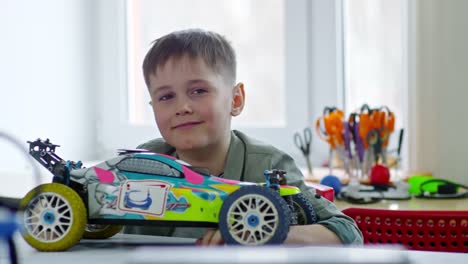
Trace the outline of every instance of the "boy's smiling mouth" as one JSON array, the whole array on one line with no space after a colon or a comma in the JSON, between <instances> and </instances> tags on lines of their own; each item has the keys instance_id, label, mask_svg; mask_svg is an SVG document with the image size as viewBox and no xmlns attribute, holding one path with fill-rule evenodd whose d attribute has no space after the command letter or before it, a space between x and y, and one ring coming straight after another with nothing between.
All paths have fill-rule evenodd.
<instances>
[{"instance_id":1,"label":"boy's smiling mouth","mask_svg":"<svg viewBox=\"0 0 468 264\"><path fill-rule=\"evenodd\" d=\"M190 128L192 127L203 123L203 121L195 121L191 122L188 122L182 123L172 127L172 129L181 129Z\"/></svg>"}]
</instances>

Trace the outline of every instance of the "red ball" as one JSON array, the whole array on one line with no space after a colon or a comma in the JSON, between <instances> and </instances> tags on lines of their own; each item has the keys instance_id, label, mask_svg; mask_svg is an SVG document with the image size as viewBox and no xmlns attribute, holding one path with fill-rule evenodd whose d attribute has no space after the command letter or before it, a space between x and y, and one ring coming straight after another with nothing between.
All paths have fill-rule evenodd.
<instances>
[{"instance_id":1,"label":"red ball","mask_svg":"<svg viewBox=\"0 0 468 264\"><path fill-rule=\"evenodd\" d=\"M371 184L388 184L390 179L390 173L389 169L385 166L379 164L372 167L370 173L370 180Z\"/></svg>"}]
</instances>

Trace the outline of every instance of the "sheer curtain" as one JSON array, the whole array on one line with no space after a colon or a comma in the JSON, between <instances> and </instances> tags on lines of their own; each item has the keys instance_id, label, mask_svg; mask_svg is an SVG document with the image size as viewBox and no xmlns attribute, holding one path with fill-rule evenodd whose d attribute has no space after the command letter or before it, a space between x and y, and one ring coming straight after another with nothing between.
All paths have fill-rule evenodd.
<instances>
[{"instance_id":1,"label":"sheer curtain","mask_svg":"<svg viewBox=\"0 0 468 264\"><path fill-rule=\"evenodd\" d=\"M373 109L384 105L394 112L396 117L396 129L391 139L391 144L395 146L399 128L403 128L407 118L407 104L406 57L406 30L407 24L406 13L407 0L343 0L342 10L343 14L344 97L345 109L348 114L359 109L365 102Z\"/></svg>"}]
</instances>

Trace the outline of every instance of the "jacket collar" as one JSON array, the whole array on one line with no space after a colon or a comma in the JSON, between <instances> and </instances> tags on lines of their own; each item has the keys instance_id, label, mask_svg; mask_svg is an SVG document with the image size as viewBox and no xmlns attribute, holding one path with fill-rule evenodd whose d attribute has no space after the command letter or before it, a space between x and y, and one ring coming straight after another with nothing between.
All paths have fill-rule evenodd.
<instances>
[{"instance_id":1,"label":"jacket collar","mask_svg":"<svg viewBox=\"0 0 468 264\"><path fill-rule=\"evenodd\" d=\"M231 139L225 166L224 173L224 178L235 180L242 180L242 175L244 172L244 168L246 159L245 154L246 156L246 147L240 138L236 135L234 131L231 131Z\"/></svg>"}]
</instances>

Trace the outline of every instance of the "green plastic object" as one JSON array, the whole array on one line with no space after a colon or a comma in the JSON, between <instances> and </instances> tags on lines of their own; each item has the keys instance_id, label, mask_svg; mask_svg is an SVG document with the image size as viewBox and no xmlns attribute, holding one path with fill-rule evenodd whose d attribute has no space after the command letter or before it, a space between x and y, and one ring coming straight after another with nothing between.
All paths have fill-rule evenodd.
<instances>
[{"instance_id":1,"label":"green plastic object","mask_svg":"<svg viewBox=\"0 0 468 264\"><path fill-rule=\"evenodd\" d=\"M420 185L429 180L432 180L437 179L431 176L425 175L412 175L408 180L410 187L408 191L411 194L417 195L421 194L421 192ZM437 191L437 186L441 184L440 182L435 182L433 183L429 183L424 186L424 191L427 191L432 193L436 193Z\"/></svg>"},{"instance_id":2,"label":"green plastic object","mask_svg":"<svg viewBox=\"0 0 468 264\"><path fill-rule=\"evenodd\" d=\"M412 175L408 180L410 187L408 191L410 194L419 195L421 194L421 191L432 193L438 193L438 186L451 183L451 182L446 180L435 178L431 176L427 175ZM420 187L424 184L424 186ZM432 181L430 182L427 181Z\"/></svg>"}]
</instances>

